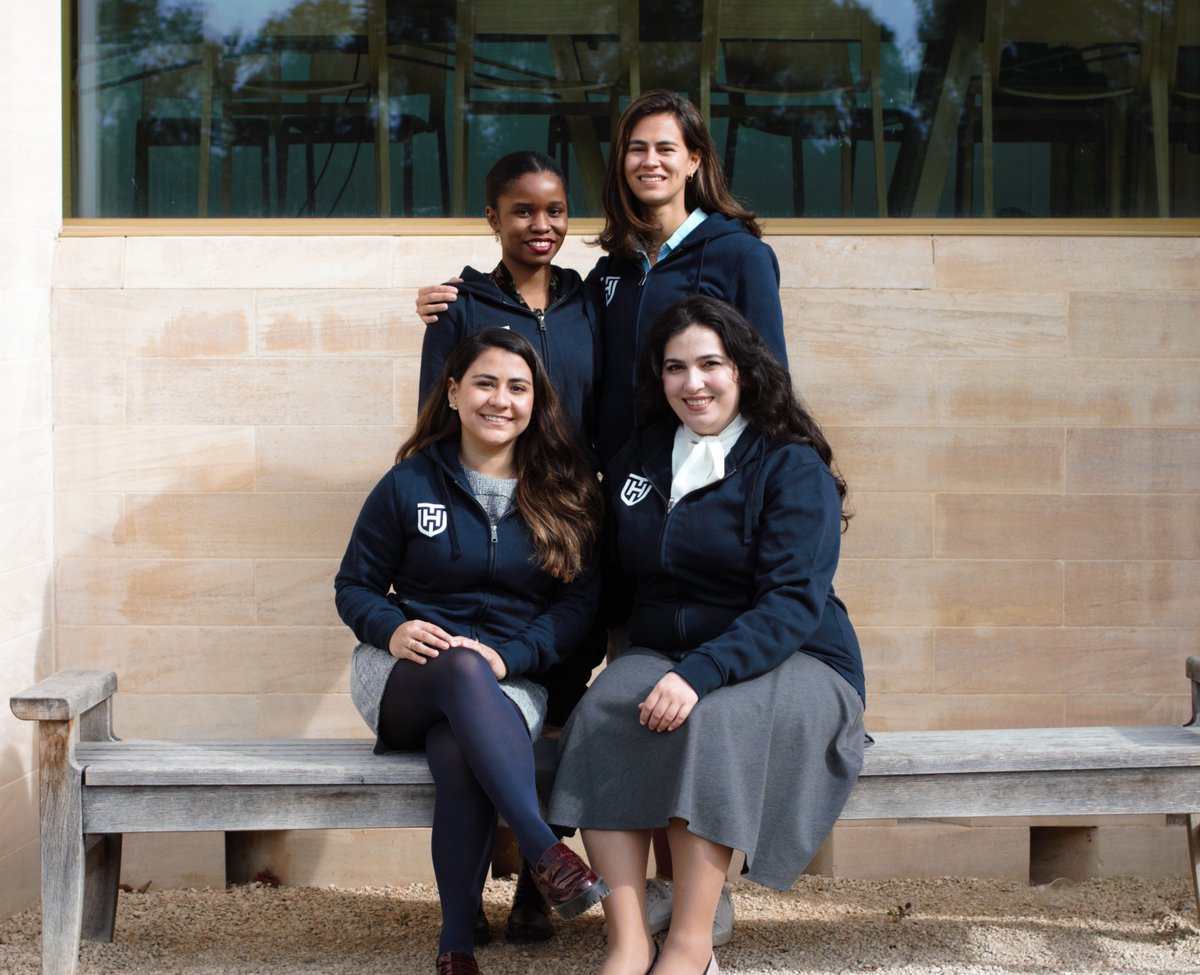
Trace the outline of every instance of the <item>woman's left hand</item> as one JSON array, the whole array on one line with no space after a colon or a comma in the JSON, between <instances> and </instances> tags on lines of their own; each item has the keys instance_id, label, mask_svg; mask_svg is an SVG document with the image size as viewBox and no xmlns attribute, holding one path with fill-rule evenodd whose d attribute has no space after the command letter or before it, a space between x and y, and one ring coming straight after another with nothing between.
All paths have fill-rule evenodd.
<instances>
[{"instance_id":1,"label":"woman's left hand","mask_svg":"<svg viewBox=\"0 0 1200 975\"><path fill-rule=\"evenodd\" d=\"M475 640L466 637L458 636L452 639L451 646L467 648L480 654L490 666L497 680L503 680L507 675L507 664L494 649Z\"/></svg>"},{"instance_id":2,"label":"woman's left hand","mask_svg":"<svg viewBox=\"0 0 1200 975\"><path fill-rule=\"evenodd\" d=\"M687 681L675 673L667 673L657 683L645 700L639 704L639 722L653 731L662 732L675 730L683 724L699 700L699 696Z\"/></svg>"}]
</instances>

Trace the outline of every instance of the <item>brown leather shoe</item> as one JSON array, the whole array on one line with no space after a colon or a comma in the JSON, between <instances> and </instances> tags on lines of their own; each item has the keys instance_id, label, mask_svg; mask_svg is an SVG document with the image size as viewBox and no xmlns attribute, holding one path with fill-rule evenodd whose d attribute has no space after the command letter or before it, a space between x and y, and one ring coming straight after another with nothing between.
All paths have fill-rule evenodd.
<instances>
[{"instance_id":1,"label":"brown leather shoe","mask_svg":"<svg viewBox=\"0 0 1200 975\"><path fill-rule=\"evenodd\" d=\"M533 879L537 888L562 918L569 919L582 913L608 895L611 889L582 859L563 843L559 842L548 848L533 867Z\"/></svg>"},{"instance_id":2,"label":"brown leather shoe","mask_svg":"<svg viewBox=\"0 0 1200 975\"><path fill-rule=\"evenodd\" d=\"M441 954L436 961L436 975L480 975L480 970L473 956L464 953L451 951Z\"/></svg>"}]
</instances>

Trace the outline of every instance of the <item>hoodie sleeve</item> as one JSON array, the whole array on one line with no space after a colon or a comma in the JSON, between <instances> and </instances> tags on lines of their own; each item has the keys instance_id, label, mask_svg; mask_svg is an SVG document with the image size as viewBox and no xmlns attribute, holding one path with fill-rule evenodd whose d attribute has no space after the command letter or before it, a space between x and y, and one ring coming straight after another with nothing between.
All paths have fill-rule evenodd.
<instances>
[{"instance_id":1,"label":"hoodie sleeve","mask_svg":"<svg viewBox=\"0 0 1200 975\"><path fill-rule=\"evenodd\" d=\"M364 503L334 582L336 606L340 616L360 641L388 650L391 635L408 617L386 596L405 553L405 540L395 476L389 473L374 488Z\"/></svg>"},{"instance_id":2,"label":"hoodie sleeve","mask_svg":"<svg viewBox=\"0 0 1200 975\"><path fill-rule=\"evenodd\" d=\"M768 672L795 654L808 640L821 622L837 565L841 533L841 502L832 474L822 462L803 461L782 465L766 474L762 513L758 522L760 534L758 560L755 572L755 602L725 632L692 650L673 670L690 683L701 697L720 686L741 682Z\"/></svg>"},{"instance_id":3,"label":"hoodie sleeve","mask_svg":"<svg viewBox=\"0 0 1200 975\"><path fill-rule=\"evenodd\" d=\"M730 282L730 291L726 299L741 311L748 321L760 334L785 369L789 369L780 298L780 269L774 250L761 240L753 239L753 243L743 255Z\"/></svg>"},{"instance_id":4,"label":"hoodie sleeve","mask_svg":"<svg viewBox=\"0 0 1200 975\"><path fill-rule=\"evenodd\" d=\"M458 297L434 324L426 326L422 347L420 372L418 409L423 408L439 378L447 358L465 336L465 324L466 306L473 299L460 284Z\"/></svg>"},{"instance_id":5,"label":"hoodie sleeve","mask_svg":"<svg viewBox=\"0 0 1200 975\"><path fill-rule=\"evenodd\" d=\"M548 606L514 637L493 648L505 661L509 676L538 673L561 661L574 652L590 629L596 617L600 588L600 573L595 558L593 563L583 575L570 583L560 583Z\"/></svg>"}]
</instances>

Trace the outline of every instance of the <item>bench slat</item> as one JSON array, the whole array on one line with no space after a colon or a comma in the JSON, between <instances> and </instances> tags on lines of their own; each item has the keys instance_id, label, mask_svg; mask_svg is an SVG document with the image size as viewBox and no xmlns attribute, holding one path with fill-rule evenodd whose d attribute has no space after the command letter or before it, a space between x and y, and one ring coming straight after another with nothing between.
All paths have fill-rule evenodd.
<instances>
[{"instance_id":1,"label":"bench slat","mask_svg":"<svg viewBox=\"0 0 1200 975\"><path fill-rule=\"evenodd\" d=\"M365 739L300 740L83 742L76 747L76 762L85 767L84 782L88 786L149 785L196 785L378 784L429 783L431 779L423 753L373 754L373 743ZM865 755L862 777L1101 769L1200 767L1200 729L1161 727L1022 729L879 733Z\"/></svg>"},{"instance_id":2,"label":"bench slat","mask_svg":"<svg viewBox=\"0 0 1200 975\"><path fill-rule=\"evenodd\" d=\"M184 831L271 830L277 829L431 827L435 793L432 784L360 785L340 789L335 786L203 785L183 786L167 789L145 786L123 786L84 790L83 828L84 832L113 833Z\"/></svg>"},{"instance_id":3,"label":"bench slat","mask_svg":"<svg viewBox=\"0 0 1200 975\"><path fill-rule=\"evenodd\" d=\"M931 775L982 772L1200 766L1200 728L1150 726L1146 727L1092 727L970 730L876 733L876 744L865 750L864 775L927 774Z\"/></svg>"},{"instance_id":4,"label":"bench slat","mask_svg":"<svg viewBox=\"0 0 1200 975\"><path fill-rule=\"evenodd\" d=\"M1056 815L1123 815L1184 813L1200 810L1200 768L1084 770L1065 776L1055 772L986 773L949 775L871 776L860 778L839 818L843 820L965 817L974 818ZM152 786L118 786L83 790L83 831L91 833L332 828L427 827L432 824L433 785L372 785L348 787L308 785L190 785L165 789Z\"/></svg>"},{"instance_id":5,"label":"bench slat","mask_svg":"<svg viewBox=\"0 0 1200 975\"><path fill-rule=\"evenodd\" d=\"M214 740L194 742L144 741L80 743L76 750L76 762L84 768L84 782L87 787L133 785L295 785L426 784L432 781L424 754L412 751L373 755L373 742L361 739L239 742Z\"/></svg>"}]
</instances>

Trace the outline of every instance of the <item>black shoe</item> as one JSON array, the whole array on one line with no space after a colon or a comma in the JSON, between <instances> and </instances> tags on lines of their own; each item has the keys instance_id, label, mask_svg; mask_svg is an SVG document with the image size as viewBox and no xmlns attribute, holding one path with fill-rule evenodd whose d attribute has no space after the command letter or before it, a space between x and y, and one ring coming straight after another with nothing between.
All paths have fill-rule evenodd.
<instances>
[{"instance_id":1,"label":"black shoe","mask_svg":"<svg viewBox=\"0 0 1200 975\"><path fill-rule=\"evenodd\" d=\"M488 919L481 905L480 906L473 927L473 940L475 946L480 946L488 944L492 941L492 935Z\"/></svg>"},{"instance_id":2,"label":"black shoe","mask_svg":"<svg viewBox=\"0 0 1200 975\"><path fill-rule=\"evenodd\" d=\"M512 943L532 943L544 941L552 937L554 932L548 904L535 885L529 864L523 861L506 926L506 940Z\"/></svg>"}]
</instances>

